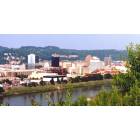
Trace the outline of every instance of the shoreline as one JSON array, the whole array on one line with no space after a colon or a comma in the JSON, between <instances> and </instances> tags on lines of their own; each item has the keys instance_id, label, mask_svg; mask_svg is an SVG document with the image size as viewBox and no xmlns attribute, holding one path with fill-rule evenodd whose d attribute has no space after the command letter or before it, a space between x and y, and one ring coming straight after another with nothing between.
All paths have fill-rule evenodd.
<instances>
[{"instance_id":1,"label":"shoreline","mask_svg":"<svg viewBox=\"0 0 140 140\"><path fill-rule=\"evenodd\" d=\"M22 95L27 94L33 94L42 93L54 91L59 90L65 90L79 88L94 87L106 85L111 85L112 83L112 79L105 79L107 80L102 80L92 81L84 82L72 83L64 84L48 85L44 86L28 87L14 87L10 89L9 90L4 92L3 96L5 97L10 96Z\"/></svg>"}]
</instances>

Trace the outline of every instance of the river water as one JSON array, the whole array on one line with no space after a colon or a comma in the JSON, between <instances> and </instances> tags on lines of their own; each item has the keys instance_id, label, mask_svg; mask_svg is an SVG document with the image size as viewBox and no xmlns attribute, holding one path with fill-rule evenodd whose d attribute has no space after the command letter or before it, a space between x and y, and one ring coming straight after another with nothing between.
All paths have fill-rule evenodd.
<instances>
[{"instance_id":1,"label":"river water","mask_svg":"<svg viewBox=\"0 0 140 140\"><path fill-rule=\"evenodd\" d=\"M4 97L1 101L1 102L3 105L18 106L30 106L34 104L43 106L47 106L49 102L54 103L54 102L56 103L57 102L65 99L67 92L65 91L55 91L51 92L44 93L30 94L20 95ZM74 89L71 91L72 95L72 100L74 101L80 96L84 96L88 98L96 96L103 87L106 90L108 90L112 87L108 86L97 86L99 87L90 88L92 87L88 88L80 88Z\"/></svg>"}]
</instances>

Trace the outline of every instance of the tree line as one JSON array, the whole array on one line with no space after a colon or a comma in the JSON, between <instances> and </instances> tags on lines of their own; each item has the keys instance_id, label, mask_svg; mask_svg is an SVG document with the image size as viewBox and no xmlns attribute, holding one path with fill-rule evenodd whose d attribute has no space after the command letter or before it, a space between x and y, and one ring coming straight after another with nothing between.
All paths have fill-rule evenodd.
<instances>
[{"instance_id":1,"label":"tree line","mask_svg":"<svg viewBox=\"0 0 140 140\"><path fill-rule=\"evenodd\" d=\"M113 60L123 60L127 58L127 51L125 50L115 50L111 49L105 50L84 50L66 49L62 49L58 47L52 46L43 47L29 46L24 46L19 48L14 48L0 47L0 63L5 63L4 57L4 53L11 53L13 56L21 58L22 57L24 57L26 59L22 61L25 62L27 62L27 55L31 53L33 53L37 55L42 60L51 60L51 56L53 53L57 53L61 55L77 55L80 57L76 58L72 58L69 60L81 60L85 59L85 58L88 54L99 57L102 60L104 60L104 57L111 55ZM60 58L63 59L69 59L67 58Z\"/></svg>"}]
</instances>

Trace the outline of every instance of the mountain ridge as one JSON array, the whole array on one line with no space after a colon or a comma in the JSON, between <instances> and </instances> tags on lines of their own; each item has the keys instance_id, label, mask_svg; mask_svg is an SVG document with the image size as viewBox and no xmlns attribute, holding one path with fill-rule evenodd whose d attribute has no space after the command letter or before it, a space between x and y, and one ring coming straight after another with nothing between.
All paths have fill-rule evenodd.
<instances>
[{"instance_id":1,"label":"mountain ridge","mask_svg":"<svg viewBox=\"0 0 140 140\"><path fill-rule=\"evenodd\" d=\"M61 55L76 55L80 56L78 58L79 60L83 60L86 56L87 55L93 55L98 57L102 60L107 56L112 56L113 60L122 60L127 58L127 51L125 50L108 49L90 50L83 50L69 49L65 49L55 46L47 46L43 47L35 46L22 46L18 48L9 48L1 46L0 47L0 64L6 63L4 61L4 53L10 53L14 55L14 56L21 57L26 57L25 62L27 62L27 55L31 53L33 53L39 56L41 60L51 60L51 56L53 53L57 53Z\"/></svg>"}]
</instances>

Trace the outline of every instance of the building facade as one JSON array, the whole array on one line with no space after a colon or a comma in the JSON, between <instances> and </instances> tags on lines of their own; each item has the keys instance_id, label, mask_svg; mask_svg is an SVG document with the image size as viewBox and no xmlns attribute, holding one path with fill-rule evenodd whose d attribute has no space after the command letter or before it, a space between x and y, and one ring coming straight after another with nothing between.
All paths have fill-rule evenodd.
<instances>
[{"instance_id":1,"label":"building facade","mask_svg":"<svg viewBox=\"0 0 140 140\"><path fill-rule=\"evenodd\" d=\"M29 54L28 57L28 69L34 69L35 67L35 65L36 61L35 63L36 58L35 54Z\"/></svg>"},{"instance_id":2,"label":"building facade","mask_svg":"<svg viewBox=\"0 0 140 140\"><path fill-rule=\"evenodd\" d=\"M59 67L59 63L60 59L59 55L55 54L56 55L52 55L51 62L51 67Z\"/></svg>"}]
</instances>

